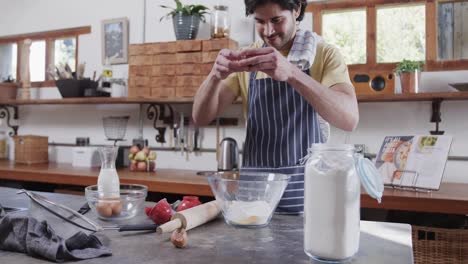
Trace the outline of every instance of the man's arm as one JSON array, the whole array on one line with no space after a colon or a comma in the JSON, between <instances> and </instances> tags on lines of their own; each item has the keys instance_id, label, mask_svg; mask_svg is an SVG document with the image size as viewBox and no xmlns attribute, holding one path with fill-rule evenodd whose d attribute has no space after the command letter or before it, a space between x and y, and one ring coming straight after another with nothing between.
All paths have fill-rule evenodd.
<instances>
[{"instance_id":1,"label":"man's arm","mask_svg":"<svg viewBox=\"0 0 468 264\"><path fill-rule=\"evenodd\" d=\"M203 126L207 125L219 115L228 106L235 100L237 96L233 93L221 79L217 78L215 74L210 73L207 78L202 84L195 95L192 113L192 115L194 122L197 126Z\"/></svg>"},{"instance_id":2,"label":"man's arm","mask_svg":"<svg viewBox=\"0 0 468 264\"><path fill-rule=\"evenodd\" d=\"M327 88L306 74L296 67L294 67L293 74L288 79L288 83L298 91L315 109L320 115L332 125L336 127L347 131L351 131L355 129L359 120L359 115L357 101L354 89L350 84L344 83L339 83Z\"/></svg>"},{"instance_id":3,"label":"man's arm","mask_svg":"<svg viewBox=\"0 0 468 264\"><path fill-rule=\"evenodd\" d=\"M239 62L240 66L245 66L250 71L263 71L277 81L286 81L300 93L314 108L322 117L332 125L338 128L348 131L354 130L358 123L359 119L359 115L356 96L354 89L350 84L344 83L339 83L332 86L330 88L326 87L309 76L293 65L282 55L276 49L268 47L269 48L252 49L244 50L240 55L248 58Z\"/></svg>"},{"instance_id":4,"label":"man's arm","mask_svg":"<svg viewBox=\"0 0 468 264\"><path fill-rule=\"evenodd\" d=\"M218 116L228 106L234 101L237 96L228 86L224 80L232 73L237 72L245 71L246 67L240 67L238 62L241 57L239 52L225 49L220 51L211 71L196 93L194 100L192 115L194 121L197 126L203 126L208 124Z\"/></svg>"}]
</instances>

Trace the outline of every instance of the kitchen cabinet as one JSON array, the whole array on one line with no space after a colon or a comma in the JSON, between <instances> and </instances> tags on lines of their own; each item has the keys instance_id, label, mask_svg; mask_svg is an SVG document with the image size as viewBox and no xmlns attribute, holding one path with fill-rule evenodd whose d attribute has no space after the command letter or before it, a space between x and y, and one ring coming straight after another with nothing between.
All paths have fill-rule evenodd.
<instances>
[{"instance_id":1,"label":"kitchen cabinet","mask_svg":"<svg viewBox=\"0 0 468 264\"><path fill-rule=\"evenodd\" d=\"M220 50L225 48L228 49L238 49L238 43L231 39L224 39L192 40L181 40L169 42L162 42L138 44L132 44L129 48L129 73L128 96L131 98L190 98L194 96L198 88L210 72Z\"/></svg>"},{"instance_id":2,"label":"kitchen cabinet","mask_svg":"<svg viewBox=\"0 0 468 264\"><path fill-rule=\"evenodd\" d=\"M80 261L80 263L189 263L193 264L210 263L255 263L259 264L294 263L317 263L308 259L303 250L303 216L274 215L272 220L268 227L257 229L248 229L236 228L226 225L221 217L213 221L188 231L188 247L184 249L176 249L169 240L170 233L160 235L146 232L137 232L130 234L125 234L113 231L104 231L103 234L109 238L113 256ZM353 258L352 263L413 263L411 229L410 225L402 224L361 221L360 250ZM28 207L29 199L24 195L15 195L16 189L4 188L0 187L0 198L2 205L10 207ZM86 199L82 196L47 193L40 193L48 198L66 205L72 208L80 208ZM0 251L0 258L3 263L40 263L40 260L19 253ZM149 223L150 221L141 211L136 217L125 221L126 224ZM96 216L91 211L86 216L96 221ZM103 224L109 224L109 220L105 222L97 221ZM155 203L147 204L149 206ZM20 214L25 212L14 213Z\"/></svg>"}]
</instances>

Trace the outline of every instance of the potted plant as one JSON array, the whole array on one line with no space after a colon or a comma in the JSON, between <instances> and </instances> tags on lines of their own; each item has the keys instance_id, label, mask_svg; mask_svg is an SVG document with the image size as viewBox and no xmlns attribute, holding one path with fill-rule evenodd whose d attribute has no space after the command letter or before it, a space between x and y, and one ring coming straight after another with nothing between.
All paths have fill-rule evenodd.
<instances>
[{"instance_id":1,"label":"potted plant","mask_svg":"<svg viewBox=\"0 0 468 264\"><path fill-rule=\"evenodd\" d=\"M404 59L403 61L399 62L394 70L394 72L398 75L400 79L401 87L403 93L417 93L420 80L420 76L423 63L422 61L413 61Z\"/></svg>"},{"instance_id":2,"label":"potted plant","mask_svg":"<svg viewBox=\"0 0 468 264\"><path fill-rule=\"evenodd\" d=\"M176 38L177 40L194 39L196 38L198 31L200 20L205 22L205 17L203 16L209 12L207 12L208 8L203 5L183 5L180 0L174 0L176 4L176 8L169 7L164 5L159 5L163 8L171 9L172 11L167 14L160 19L161 22L164 18L168 18L172 17Z\"/></svg>"}]
</instances>

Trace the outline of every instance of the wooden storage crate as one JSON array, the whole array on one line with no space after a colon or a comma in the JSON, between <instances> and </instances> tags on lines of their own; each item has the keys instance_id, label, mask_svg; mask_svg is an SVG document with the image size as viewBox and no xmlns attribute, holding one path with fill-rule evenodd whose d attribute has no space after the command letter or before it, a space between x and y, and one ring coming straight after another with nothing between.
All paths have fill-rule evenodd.
<instances>
[{"instance_id":1,"label":"wooden storage crate","mask_svg":"<svg viewBox=\"0 0 468 264\"><path fill-rule=\"evenodd\" d=\"M229 39L214 39L210 40L182 40L171 42L167 42L136 44L129 45L129 75L128 96L131 98L150 98L183 97L194 97L196 90L210 72L213 64L220 50L225 48L234 49L238 49L238 45L236 41Z\"/></svg>"},{"instance_id":2,"label":"wooden storage crate","mask_svg":"<svg viewBox=\"0 0 468 264\"><path fill-rule=\"evenodd\" d=\"M412 225L412 237L413 243L414 263L417 264L464 264L468 263L468 229L454 229L438 228L418 226Z\"/></svg>"},{"instance_id":3,"label":"wooden storage crate","mask_svg":"<svg viewBox=\"0 0 468 264\"><path fill-rule=\"evenodd\" d=\"M31 135L23 135L21 136L14 136L15 152L15 162L18 163L32 164L39 163L48 163L48 137Z\"/></svg>"}]
</instances>

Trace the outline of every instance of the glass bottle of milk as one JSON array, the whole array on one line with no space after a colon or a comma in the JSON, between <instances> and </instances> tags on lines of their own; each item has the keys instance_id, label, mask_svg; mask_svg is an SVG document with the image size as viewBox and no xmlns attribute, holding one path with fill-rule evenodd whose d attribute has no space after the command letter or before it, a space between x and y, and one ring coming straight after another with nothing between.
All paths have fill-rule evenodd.
<instances>
[{"instance_id":1,"label":"glass bottle of milk","mask_svg":"<svg viewBox=\"0 0 468 264\"><path fill-rule=\"evenodd\" d=\"M101 160L101 169L98 178L98 190L100 198L120 198L120 184L118 175L116 170L115 163L118 151L118 146L106 146L99 148L99 152Z\"/></svg>"},{"instance_id":2,"label":"glass bottle of milk","mask_svg":"<svg viewBox=\"0 0 468 264\"><path fill-rule=\"evenodd\" d=\"M307 255L316 260L328 262L334 262L345 261L355 255L359 249L360 227L360 180L357 174L355 164L355 154L353 145L341 145L313 144L310 155L305 166L304 225L304 250Z\"/></svg>"}]
</instances>

